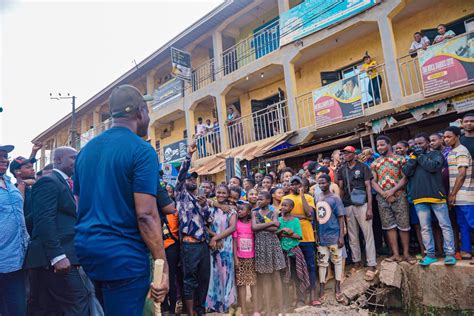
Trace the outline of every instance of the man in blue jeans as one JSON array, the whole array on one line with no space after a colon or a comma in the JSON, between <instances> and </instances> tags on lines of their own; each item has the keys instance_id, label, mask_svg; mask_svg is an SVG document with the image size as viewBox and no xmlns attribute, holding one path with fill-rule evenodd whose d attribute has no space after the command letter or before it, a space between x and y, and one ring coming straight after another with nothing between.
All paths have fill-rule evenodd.
<instances>
[{"instance_id":1,"label":"man in blue jeans","mask_svg":"<svg viewBox=\"0 0 474 316\"><path fill-rule=\"evenodd\" d=\"M422 238L426 251L426 256L418 263L423 266L427 266L437 261L435 254L435 247L432 229L432 223L431 212L432 210L438 220L443 235L444 241L445 265L452 265L456 264L453 232L449 216L446 191L443 184L442 177L442 170L444 163L444 158L441 152L436 150L429 150L429 135L422 133L415 136L415 148L413 153L403 169L403 173L408 177L411 184L410 189L411 196L415 205L416 211L420 221Z\"/></svg>"},{"instance_id":2,"label":"man in blue jeans","mask_svg":"<svg viewBox=\"0 0 474 316\"><path fill-rule=\"evenodd\" d=\"M102 294L105 314L117 316L142 316L146 295L150 289L155 300L162 302L168 291L168 267L165 263L162 284L150 285L150 253L153 258L166 260L161 227L157 206L165 213L174 210L174 205L160 184L157 155L151 145L142 139L147 133L150 120L146 101L151 100L141 94L139 90L129 85L122 85L113 89L109 99L110 114L113 120L112 128L88 142L78 155L75 166L74 193L78 202L75 247L80 264Z\"/></svg>"}]
</instances>

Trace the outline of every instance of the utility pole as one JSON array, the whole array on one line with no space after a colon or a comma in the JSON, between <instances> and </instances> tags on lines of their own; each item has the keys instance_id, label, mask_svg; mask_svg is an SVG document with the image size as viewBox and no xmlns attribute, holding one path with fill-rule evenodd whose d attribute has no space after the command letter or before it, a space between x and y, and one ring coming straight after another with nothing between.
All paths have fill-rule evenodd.
<instances>
[{"instance_id":1,"label":"utility pole","mask_svg":"<svg viewBox=\"0 0 474 316\"><path fill-rule=\"evenodd\" d=\"M53 96L52 92L51 94L50 92L50 99L60 100L63 99L71 99L72 101L72 115L70 133L70 141L71 147L72 147L78 150L80 146L76 128L76 110L75 106L76 96L72 96L68 93L67 92L67 96L62 96L59 92L57 96Z\"/></svg>"}]
</instances>

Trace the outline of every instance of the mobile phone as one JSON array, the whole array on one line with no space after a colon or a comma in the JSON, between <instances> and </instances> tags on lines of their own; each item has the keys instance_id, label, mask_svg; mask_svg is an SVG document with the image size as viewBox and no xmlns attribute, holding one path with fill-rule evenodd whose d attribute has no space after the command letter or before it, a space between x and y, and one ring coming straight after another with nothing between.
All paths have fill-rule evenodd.
<instances>
[{"instance_id":1,"label":"mobile phone","mask_svg":"<svg viewBox=\"0 0 474 316\"><path fill-rule=\"evenodd\" d=\"M205 192L203 188L199 188L198 191L198 196L205 196Z\"/></svg>"}]
</instances>

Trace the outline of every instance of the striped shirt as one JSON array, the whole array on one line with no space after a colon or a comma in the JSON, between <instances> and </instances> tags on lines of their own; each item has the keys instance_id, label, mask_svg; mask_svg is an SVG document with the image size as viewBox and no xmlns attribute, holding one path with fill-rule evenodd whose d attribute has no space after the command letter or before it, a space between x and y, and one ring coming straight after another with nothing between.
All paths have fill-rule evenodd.
<instances>
[{"instance_id":1,"label":"striped shirt","mask_svg":"<svg viewBox=\"0 0 474 316\"><path fill-rule=\"evenodd\" d=\"M452 191L457 177L459 173L459 167L467 167L466 176L465 180L462 186L458 192L456 196L456 205L474 205L474 182L472 178L472 159L468 150L464 145L460 145L457 147L452 149L447 158L448 163L449 173L450 191Z\"/></svg>"}]
</instances>

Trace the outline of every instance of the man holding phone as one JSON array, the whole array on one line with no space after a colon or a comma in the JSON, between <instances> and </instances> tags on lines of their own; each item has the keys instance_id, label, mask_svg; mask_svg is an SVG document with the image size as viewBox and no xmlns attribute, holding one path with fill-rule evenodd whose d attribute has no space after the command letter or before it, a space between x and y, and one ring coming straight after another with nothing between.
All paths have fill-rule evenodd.
<instances>
[{"instance_id":1,"label":"man holding phone","mask_svg":"<svg viewBox=\"0 0 474 316\"><path fill-rule=\"evenodd\" d=\"M210 212L206 197L203 190L199 190L199 195L197 195L198 191L197 181L198 175L196 172L189 173L192 156L196 151L197 147L194 141L189 147L187 155L181 166L178 177L175 193L176 202L179 219L179 232L182 242L181 255L183 270L183 293L186 311L188 315L193 315L195 311L198 315L202 315L206 312L204 306L207 294L210 277L210 254L208 244L208 235L206 227L210 217Z\"/></svg>"}]
</instances>

